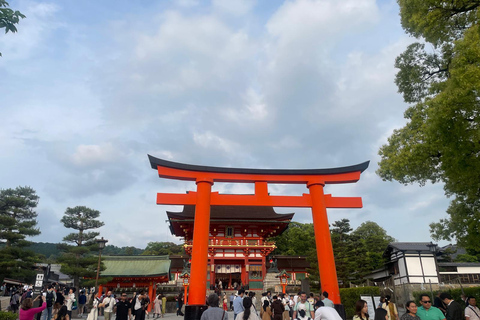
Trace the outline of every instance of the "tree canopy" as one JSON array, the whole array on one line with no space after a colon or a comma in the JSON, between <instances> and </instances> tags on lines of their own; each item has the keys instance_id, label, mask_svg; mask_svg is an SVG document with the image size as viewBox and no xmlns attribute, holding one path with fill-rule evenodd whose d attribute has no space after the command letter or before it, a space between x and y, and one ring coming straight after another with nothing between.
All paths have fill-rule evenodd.
<instances>
[{"instance_id":1,"label":"tree canopy","mask_svg":"<svg viewBox=\"0 0 480 320\"><path fill-rule=\"evenodd\" d=\"M77 206L73 208L67 208L64 215L61 220L65 227L73 229L78 231L69 234L63 238L64 243L58 246L63 252L62 256L58 259L62 266L60 271L73 277L74 281L74 285L78 292L80 278L86 277L93 278L96 276L98 257L92 254L92 252L98 252L98 246L95 240L99 233L90 230L99 228L105 224L97 219L100 215L100 211L83 206Z\"/></svg>"},{"instance_id":2,"label":"tree canopy","mask_svg":"<svg viewBox=\"0 0 480 320\"><path fill-rule=\"evenodd\" d=\"M21 18L26 18L26 16L20 12L19 11L15 11L9 8L9 3L4 0L0 0L0 29L5 29L5 33L8 33L9 31L13 33L17 32L17 29L15 25L19 23ZM1 57L1 52L0 55Z\"/></svg>"},{"instance_id":3,"label":"tree canopy","mask_svg":"<svg viewBox=\"0 0 480 320\"><path fill-rule=\"evenodd\" d=\"M171 242L149 242L146 247L142 255L163 255L180 254L184 253L183 245L179 244L175 244Z\"/></svg>"},{"instance_id":4,"label":"tree canopy","mask_svg":"<svg viewBox=\"0 0 480 320\"><path fill-rule=\"evenodd\" d=\"M395 130L388 140L387 144L381 147L379 152L381 159L377 173L386 181L396 180L404 184L415 183L421 184L443 182L446 195L455 197L447 211L448 217L430 225L432 236L435 240L456 238L460 245L470 250L476 250L480 235L479 213L480 205L480 126L480 29L478 23L480 1L471 0L453 1L448 2L439 0L398 0L402 25L407 33L422 40L409 46L396 60L395 67L399 69L395 81L406 103L411 104L403 116L409 121L403 128Z\"/></svg>"},{"instance_id":5,"label":"tree canopy","mask_svg":"<svg viewBox=\"0 0 480 320\"><path fill-rule=\"evenodd\" d=\"M34 274L33 269L34 263L38 261L37 255L32 251L24 249L31 243L25 239L28 236L34 236L40 234L37 224L37 214L35 210L37 206L39 199L35 191L29 187L18 187L14 189L4 189L0 190L0 242L3 246L0 250L0 275L26 281Z\"/></svg>"},{"instance_id":6,"label":"tree canopy","mask_svg":"<svg viewBox=\"0 0 480 320\"><path fill-rule=\"evenodd\" d=\"M348 219L342 219L331 224L330 230L338 280L346 287L350 282L357 283L361 283L368 272L383 266L384 262L382 255L388 244L394 240L384 229L374 222L368 221L361 224L357 229L353 230ZM309 278L314 282L319 281L317 253L315 245L313 223L304 224L296 222L291 222L287 230L280 235L274 238L277 248L273 253L278 255L305 256L311 267L308 271L310 273Z\"/></svg>"}]
</instances>

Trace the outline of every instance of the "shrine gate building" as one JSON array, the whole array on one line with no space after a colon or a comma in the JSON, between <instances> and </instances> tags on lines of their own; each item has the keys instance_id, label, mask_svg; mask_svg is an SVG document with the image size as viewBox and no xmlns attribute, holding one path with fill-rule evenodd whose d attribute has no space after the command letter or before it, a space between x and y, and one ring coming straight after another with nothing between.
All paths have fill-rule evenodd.
<instances>
[{"instance_id":1,"label":"shrine gate building","mask_svg":"<svg viewBox=\"0 0 480 320\"><path fill-rule=\"evenodd\" d=\"M207 287L213 289L214 285L221 281L223 289L235 289L235 284L244 286L249 289L263 289L263 281L267 271L267 258L275 248L275 243L267 239L279 235L286 230L294 214L277 214L272 207L262 206L211 206L208 252ZM185 242L185 251L190 256L192 252L192 246L195 206L186 204L182 212L167 212L168 219L172 234L184 238Z\"/></svg>"}]
</instances>

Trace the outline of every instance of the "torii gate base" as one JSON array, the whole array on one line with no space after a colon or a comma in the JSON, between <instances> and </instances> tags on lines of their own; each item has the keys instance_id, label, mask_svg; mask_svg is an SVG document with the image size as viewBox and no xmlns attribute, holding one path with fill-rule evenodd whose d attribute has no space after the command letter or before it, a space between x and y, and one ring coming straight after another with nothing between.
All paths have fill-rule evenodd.
<instances>
[{"instance_id":1,"label":"torii gate base","mask_svg":"<svg viewBox=\"0 0 480 320\"><path fill-rule=\"evenodd\" d=\"M157 193L157 204L172 205L195 205L195 211L189 297L185 312L185 320L200 320L201 315L206 308L205 302L207 285L208 244L209 239L210 205L264 206L279 207L312 207L312 212L321 286L323 291L327 291L341 316L345 319L345 311L341 304L332 245L330 235L327 213L326 208L362 208L362 201L360 197L334 197L324 194L324 186L328 184L353 183L358 181L362 172L367 169L369 161L353 166L328 169L281 170L269 169L245 169L199 166L172 162L156 158L148 155L152 168L157 170L160 178L195 181L197 186L197 191L184 194ZM255 195L238 195L211 193L213 182L255 183ZM305 184L309 190L309 194L304 194L300 196L270 196L268 192L268 183L289 184Z\"/></svg>"}]
</instances>

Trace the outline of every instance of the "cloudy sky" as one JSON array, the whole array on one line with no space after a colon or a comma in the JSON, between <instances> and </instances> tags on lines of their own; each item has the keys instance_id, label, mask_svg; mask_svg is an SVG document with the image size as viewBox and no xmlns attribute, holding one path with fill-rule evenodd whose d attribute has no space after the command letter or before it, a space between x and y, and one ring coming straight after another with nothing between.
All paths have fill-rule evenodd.
<instances>
[{"instance_id":1,"label":"cloudy sky","mask_svg":"<svg viewBox=\"0 0 480 320\"><path fill-rule=\"evenodd\" d=\"M351 165L370 160L370 166L357 184L328 186L326 192L338 196L362 196L364 209L329 211L329 222L349 218L353 228L368 220L375 221L399 241L431 241L428 224L444 217L448 202L444 195L442 185L404 186L396 182L384 182L375 173L379 159L378 150L394 129L404 125L403 113L406 107L394 84L394 59L414 40L403 33L399 23L399 9L395 0L319 0L279 1L229 0L127 1L123 0L85 1L68 0L48 1L10 0L10 6L28 16L18 25L19 33L0 34L0 149L0 189L28 185L35 189L40 197L38 219L42 234L31 240L59 242L68 232L59 221L67 207L82 205L99 210L105 226L98 230L112 245L145 247L149 241L181 241L171 235L166 224L166 210L181 210L181 207L157 206L155 202L157 192L183 192L196 189L193 183L160 179L149 164L147 154L177 162L212 166L262 168L325 168ZM253 192L252 185L215 184L212 190L229 193ZM299 195L307 190L305 186L270 186L271 194ZM296 212L295 221L312 222L310 210L282 208L278 212Z\"/></svg>"}]
</instances>

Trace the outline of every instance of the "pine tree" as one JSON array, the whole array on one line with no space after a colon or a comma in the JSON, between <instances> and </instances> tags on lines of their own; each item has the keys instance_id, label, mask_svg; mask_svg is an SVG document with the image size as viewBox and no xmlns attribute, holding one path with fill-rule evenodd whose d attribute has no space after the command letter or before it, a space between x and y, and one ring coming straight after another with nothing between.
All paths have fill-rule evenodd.
<instances>
[{"instance_id":1,"label":"pine tree","mask_svg":"<svg viewBox=\"0 0 480 320\"><path fill-rule=\"evenodd\" d=\"M12 189L4 189L0 190L0 242L3 246L0 252L0 275L25 281L30 281L34 274L33 270L35 262L37 262L38 258L33 251L24 249L31 243L25 239L28 236L34 236L40 234L40 230L36 228L37 222L36 218L37 214L35 210L39 200L35 190L29 187L19 187Z\"/></svg>"},{"instance_id":2,"label":"pine tree","mask_svg":"<svg viewBox=\"0 0 480 320\"><path fill-rule=\"evenodd\" d=\"M105 224L101 221L97 220L101 212L82 206L77 206L73 208L67 208L64 215L61 220L66 228L77 230L78 232L68 234L63 238L64 244L60 244L58 248L64 252L59 260L62 266L60 271L73 277L77 295L81 278L95 278L98 261L98 257L93 254L93 252L98 252L98 246L95 239L100 233L87 230L99 228Z\"/></svg>"}]
</instances>

